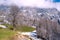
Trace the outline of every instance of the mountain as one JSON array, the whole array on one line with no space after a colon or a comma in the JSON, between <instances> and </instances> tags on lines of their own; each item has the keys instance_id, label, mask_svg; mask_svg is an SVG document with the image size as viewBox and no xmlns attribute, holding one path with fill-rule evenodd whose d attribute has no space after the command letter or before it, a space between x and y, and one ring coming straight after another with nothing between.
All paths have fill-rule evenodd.
<instances>
[{"instance_id":1,"label":"mountain","mask_svg":"<svg viewBox=\"0 0 60 40\"><path fill-rule=\"evenodd\" d=\"M7 11L9 8L9 6L5 5L0 5L0 10L5 11Z\"/></svg>"},{"instance_id":2,"label":"mountain","mask_svg":"<svg viewBox=\"0 0 60 40\"><path fill-rule=\"evenodd\" d=\"M21 19L18 21L19 22L20 22L20 23L29 25L33 26L31 25L36 26L39 22L37 21L40 21L40 18L46 18L52 20L50 21L59 20L60 16L59 18L60 15L57 14L60 14L59 11L55 8L43 8L31 7L20 7L20 12L19 16L21 16L22 15ZM19 18L20 18L21 17L19 17ZM21 20L21 22L20 21Z\"/></svg>"},{"instance_id":3,"label":"mountain","mask_svg":"<svg viewBox=\"0 0 60 40\"><path fill-rule=\"evenodd\" d=\"M44 17L53 21L54 20L59 20L60 18L60 12L55 8L43 8L31 7L27 7L25 6L23 7L24 6L20 7L20 10L18 14L17 13L18 16L16 17L20 19L17 19L17 24L20 24L18 25L22 24L32 26L36 26L38 22L40 19L40 18L44 18ZM11 11L7 11L10 10L10 6L2 5L0 5L0 10L5 11L6 11L6 15L5 13L6 17L5 20L9 21L7 22L11 21L11 17L8 16L10 12ZM7 14L8 14L8 15L7 16Z\"/></svg>"},{"instance_id":4,"label":"mountain","mask_svg":"<svg viewBox=\"0 0 60 40\"><path fill-rule=\"evenodd\" d=\"M50 16L54 16L58 17L59 15L58 16L59 12L56 8L38 8L34 7L36 8L26 7L22 7L21 6L20 11L26 13L24 14L28 13L26 14L31 14L30 17L32 15L36 17L43 16L43 15Z\"/></svg>"}]
</instances>

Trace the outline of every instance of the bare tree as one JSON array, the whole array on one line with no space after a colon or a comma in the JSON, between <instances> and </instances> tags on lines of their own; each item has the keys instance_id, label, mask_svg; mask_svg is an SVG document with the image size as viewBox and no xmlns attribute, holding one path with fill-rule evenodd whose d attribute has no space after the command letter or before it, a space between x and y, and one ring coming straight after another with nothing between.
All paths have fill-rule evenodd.
<instances>
[{"instance_id":1,"label":"bare tree","mask_svg":"<svg viewBox=\"0 0 60 40\"><path fill-rule=\"evenodd\" d=\"M12 22L14 29L16 26L16 21L17 21L16 17L19 11L19 7L16 5L11 5L10 12L11 17L12 15Z\"/></svg>"}]
</instances>

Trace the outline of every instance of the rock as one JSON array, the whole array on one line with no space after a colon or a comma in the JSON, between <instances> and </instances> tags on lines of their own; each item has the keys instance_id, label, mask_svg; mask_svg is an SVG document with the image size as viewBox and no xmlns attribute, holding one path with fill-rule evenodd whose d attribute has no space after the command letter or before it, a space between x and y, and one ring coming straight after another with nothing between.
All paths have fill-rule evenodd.
<instances>
[{"instance_id":1,"label":"rock","mask_svg":"<svg viewBox=\"0 0 60 40\"><path fill-rule=\"evenodd\" d=\"M6 26L2 25L0 25L1 28L8 28Z\"/></svg>"},{"instance_id":2,"label":"rock","mask_svg":"<svg viewBox=\"0 0 60 40\"><path fill-rule=\"evenodd\" d=\"M54 21L53 21L47 18L48 19L41 18L39 24L40 25L36 27L38 38L41 38L47 40L60 40L60 35L59 37L60 33L60 25L57 20L56 18Z\"/></svg>"}]
</instances>

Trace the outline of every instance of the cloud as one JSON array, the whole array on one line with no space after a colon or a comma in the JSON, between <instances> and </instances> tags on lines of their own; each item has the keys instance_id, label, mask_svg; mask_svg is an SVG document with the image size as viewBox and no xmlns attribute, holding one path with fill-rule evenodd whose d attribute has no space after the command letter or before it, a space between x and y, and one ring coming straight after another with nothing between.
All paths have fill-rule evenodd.
<instances>
[{"instance_id":1,"label":"cloud","mask_svg":"<svg viewBox=\"0 0 60 40\"><path fill-rule=\"evenodd\" d=\"M58 8L56 9L60 10L60 2L58 3L54 3L53 0L0 0L0 4L7 4L5 5L15 4L19 6L29 6L34 7L47 8Z\"/></svg>"},{"instance_id":2,"label":"cloud","mask_svg":"<svg viewBox=\"0 0 60 40\"><path fill-rule=\"evenodd\" d=\"M18 5L21 6L29 6L34 7L47 8L58 8L56 9L60 10L60 3L54 3L53 0L11 0L11 2L13 2Z\"/></svg>"},{"instance_id":3,"label":"cloud","mask_svg":"<svg viewBox=\"0 0 60 40\"><path fill-rule=\"evenodd\" d=\"M44 7L46 8L51 7L49 8L53 7L53 4L48 0L49 1L42 0L10 0L12 1L16 4L22 6L27 6L36 7L34 6L39 7Z\"/></svg>"},{"instance_id":4,"label":"cloud","mask_svg":"<svg viewBox=\"0 0 60 40\"><path fill-rule=\"evenodd\" d=\"M13 1L8 0L0 0L0 4L9 5L14 2L11 2Z\"/></svg>"},{"instance_id":5,"label":"cloud","mask_svg":"<svg viewBox=\"0 0 60 40\"><path fill-rule=\"evenodd\" d=\"M49 1L51 0L0 0L0 4L4 3L5 4L16 4L22 6L31 6L44 7L50 7L54 5Z\"/></svg>"}]
</instances>

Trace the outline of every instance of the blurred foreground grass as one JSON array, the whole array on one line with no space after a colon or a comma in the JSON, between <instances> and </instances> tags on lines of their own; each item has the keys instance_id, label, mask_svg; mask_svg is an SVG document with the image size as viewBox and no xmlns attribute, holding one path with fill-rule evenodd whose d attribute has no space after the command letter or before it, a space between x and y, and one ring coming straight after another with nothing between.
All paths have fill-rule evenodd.
<instances>
[{"instance_id":1,"label":"blurred foreground grass","mask_svg":"<svg viewBox=\"0 0 60 40\"><path fill-rule=\"evenodd\" d=\"M11 37L15 35L13 34L15 34L19 31L20 32L30 32L36 29L31 27L25 26L18 27L17 26L16 31L12 30L10 30L10 28L14 28L10 25L6 25L4 26L9 26L5 29L1 28L0 31L0 40L11 40Z\"/></svg>"},{"instance_id":2,"label":"blurred foreground grass","mask_svg":"<svg viewBox=\"0 0 60 40\"><path fill-rule=\"evenodd\" d=\"M17 31L13 31L8 29L0 29L0 40L10 40L10 39L16 32Z\"/></svg>"},{"instance_id":3,"label":"blurred foreground grass","mask_svg":"<svg viewBox=\"0 0 60 40\"><path fill-rule=\"evenodd\" d=\"M30 32L35 30L35 28L29 26L23 25L19 25L21 26L17 26L15 29L18 31L25 32ZM15 28L11 25L7 24L2 24L8 27L8 29L13 29Z\"/></svg>"},{"instance_id":4,"label":"blurred foreground grass","mask_svg":"<svg viewBox=\"0 0 60 40\"><path fill-rule=\"evenodd\" d=\"M17 27L16 30L23 32L31 32L35 30L35 28L27 26L20 26L22 27Z\"/></svg>"}]
</instances>

